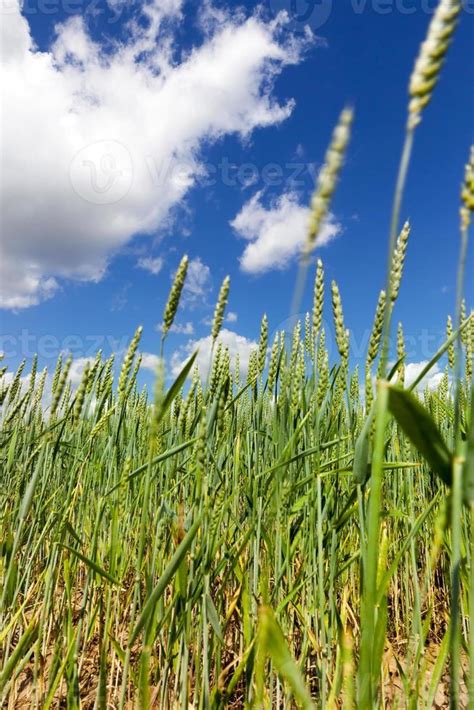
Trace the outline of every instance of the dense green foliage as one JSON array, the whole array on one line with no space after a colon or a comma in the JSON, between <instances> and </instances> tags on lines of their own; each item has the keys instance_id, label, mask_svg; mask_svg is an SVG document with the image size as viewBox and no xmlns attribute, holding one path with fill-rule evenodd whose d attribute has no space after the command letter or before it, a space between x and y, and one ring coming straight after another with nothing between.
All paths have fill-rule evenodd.
<instances>
[{"instance_id":1,"label":"dense green foliage","mask_svg":"<svg viewBox=\"0 0 474 710\"><path fill-rule=\"evenodd\" d=\"M281 706L293 686L284 680L289 667L277 655L289 652L317 704L343 702L350 708L355 691L359 641L360 575L370 484L357 485L353 475L354 447L367 419L357 372L349 378L345 361L329 368L323 333L303 332L298 323L290 343L278 336L262 373L267 351L264 326L259 350L252 356L246 383L231 367L225 348L216 347L207 387L203 388L196 369L185 395L178 382L167 398L158 391L153 412L145 394L136 391L132 356L126 356L118 395L113 386L111 361L95 360L74 395L66 385L60 363L52 384L53 415L44 414L41 376L22 383L16 376L3 394L5 410L1 437L3 613L1 686L15 708L25 696L42 708L67 697L67 706L102 707L123 697L127 704L141 692L141 704L202 706L255 701L258 691ZM379 613L373 650L375 673L384 693L392 693L389 659L398 659L399 696L428 708L446 660L451 534L448 518L447 489L393 418L386 429L381 538L378 560ZM434 391L426 390L419 399L449 450L453 450L454 406L448 368ZM469 521L462 513L461 612L463 643L467 643L468 577L470 566ZM461 390L462 431L469 429L469 390L467 378ZM274 623L270 645L259 641L259 614ZM463 330L465 353L472 358L473 318ZM361 463L369 462L373 427L369 425ZM423 653L434 646L438 666Z\"/></svg>"}]
</instances>

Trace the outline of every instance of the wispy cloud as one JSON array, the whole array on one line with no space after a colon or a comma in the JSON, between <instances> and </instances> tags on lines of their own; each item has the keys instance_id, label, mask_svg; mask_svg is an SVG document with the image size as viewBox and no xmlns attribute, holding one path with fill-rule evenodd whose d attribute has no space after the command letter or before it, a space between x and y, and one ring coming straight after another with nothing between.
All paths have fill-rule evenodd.
<instances>
[{"instance_id":1,"label":"wispy cloud","mask_svg":"<svg viewBox=\"0 0 474 710\"><path fill-rule=\"evenodd\" d=\"M422 390L428 387L428 389L433 390L438 387L444 375L443 371L440 370L438 363L436 363L422 380L418 386L418 389ZM420 374L424 368L428 364L428 360L406 364L405 372L405 382L406 386L410 386Z\"/></svg>"},{"instance_id":2,"label":"wispy cloud","mask_svg":"<svg viewBox=\"0 0 474 710\"><path fill-rule=\"evenodd\" d=\"M185 323L173 323L169 329L169 332L180 335L194 335L194 327L192 322L189 321ZM163 328L163 324L159 324L156 329L161 332Z\"/></svg>"},{"instance_id":3,"label":"wispy cloud","mask_svg":"<svg viewBox=\"0 0 474 710\"><path fill-rule=\"evenodd\" d=\"M154 275L159 274L162 269L164 263L162 257L140 257L137 262L137 267L147 271Z\"/></svg>"},{"instance_id":4,"label":"wispy cloud","mask_svg":"<svg viewBox=\"0 0 474 710\"><path fill-rule=\"evenodd\" d=\"M204 301L211 290L211 274L209 266L203 263L200 257L196 257L189 262L186 279L183 289L183 293L186 303L194 303L198 301Z\"/></svg>"}]
</instances>

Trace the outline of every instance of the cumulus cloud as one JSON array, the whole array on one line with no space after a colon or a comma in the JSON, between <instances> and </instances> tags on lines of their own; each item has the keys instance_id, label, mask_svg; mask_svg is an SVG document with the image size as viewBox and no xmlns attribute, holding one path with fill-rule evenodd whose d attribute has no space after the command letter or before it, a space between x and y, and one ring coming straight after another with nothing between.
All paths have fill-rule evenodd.
<instances>
[{"instance_id":1,"label":"cumulus cloud","mask_svg":"<svg viewBox=\"0 0 474 710\"><path fill-rule=\"evenodd\" d=\"M212 26L199 46L180 54L173 35L182 11L180 0L142 3L144 18L127 26L127 41L103 44L91 38L84 19L76 16L57 26L55 40L46 52L36 49L27 21L13 1L1 23L2 135L2 240L0 248L0 306L16 309L28 307L54 295L64 278L95 282L103 277L110 257L135 234L155 233L165 225L202 170L200 148L229 134L248 136L255 128L276 124L289 117L294 103L278 103L273 96L273 81L286 65L299 62L306 39L296 41L282 31L282 15L269 24L256 16L232 21L226 17ZM176 174L172 167L177 164L187 166Z\"/></svg>"},{"instance_id":2,"label":"cumulus cloud","mask_svg":"<svg viewBox=\"0 0 474 710\"><path fill-rule=\"evenodd\" d=\"M147 271L156 276L161 270L163 266L163 259L160 257L140 257L137 262L137 267Z\"/></svg>"},{"instance_id":3,"label":"cumulus cloud","mask_svg":"<svg viewBox=\"0 0 474 710\"><path fill-rule=\"evenodd\" d=\"M158 372L157 371L160 359L158 355L152 353L144 352L140 352L141 360L141 368L152 371L154 373Z\"/></svg>"},{"instance_id":4,"label":"cumulus cloud","mask_svg":"<svg viewBox=\"0 0 474 710\"><path fill-rule=\"evenodd\" d=\"M208 371L212 344L212 340L211 335L200 339L195 339L188 341L188 343L174 352L171 359L171 366L173 375L177 376L185 363L197 348L199 351L196 360L201 376L205 377ZM240 369L243 375L247 372L251 352L258 347L258 343L233 331L223 328L217 342L221 342L223 346L228 348L232 363L235 363L235 356L239 353Z\"/></svg>"},{"instance_id":5,"label":"cumulus cloud","mask_svg":"<svg viewBox=\"0 0 474 710\"><path fill-rule=\"evenodd\" d=\"M444 375L443 371L440 370L438 363L436 363L422 380L418 386L419 391L427 387L431 390L435 390L439 385ZM426 366L429 362L427 360L414 363L407 363L405 371L405 385L410 386L415 380Z\"/></svg>"},{"instance_id":6,"label":"cumulus cloud","mask_svg":"<svg viewBox=\"0 0 474 710\"><path fill-rule=\"evenodd\" d=\"M231 221L231 225L238 235L249 242L240 258L241 269L246 272L256 274L275 269L284 269L300 251L307 234L310 211L308 207L300 204L298 196L292 192L284 193L267 208L261 203L262 192L257 192L242 208L235 218ZM321 230L318 240L319 245L325 245L340 233L342 227L335 219L333 215L329 215Z\"/></svg>"}]
</instances>

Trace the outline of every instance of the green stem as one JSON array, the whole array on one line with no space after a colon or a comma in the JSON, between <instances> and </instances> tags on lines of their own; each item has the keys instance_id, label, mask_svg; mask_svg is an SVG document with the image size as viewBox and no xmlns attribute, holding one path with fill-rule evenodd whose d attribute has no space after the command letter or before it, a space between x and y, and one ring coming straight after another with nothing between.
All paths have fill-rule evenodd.
<instances>
[{"instance_id":1,"label":"green stem","mask_svg":"<svg viewBox=\"0 0 474 710\"><path fill-rule=\"evenodd\" d=\"M379 532L385 446L385 431L388 417L387 413L388 391L387 387L379 383L376 405L376 426L372 466L371 486L367 518L367 543L363 559L363 586L361 604L361 640L359 674L359 708L374 708L377 694L377 680L379 669L373 668L373 649L377 609L377 577L379 542Z\"/></svg>"},{"instance_id":2,"label":"green stem","mask_svg":"<svg viewBox=\"0 0 474 710\"><path fill-rule=\"evenodd\" d=\"M299 310L303 296L309 264L308 256L304 255L300 262L291 305L290 317L296 315L299 311Z\"/></svg>"},{"instance_id":3,"label":"green stem","mask_svg":"<svg viewBox=\"0 0 474 710\"><path fill-rule=\"evenodd\" d=\"M389 343L392 313L392 303L391 299L392 289L392 281L391 276L393 257L397 241L402 200L413 146L414 136L414 128L408 128L406 134L399 169L396 185L390 229L386 282L386 299L384 315L380 369L380 374L382 378L386 376L389 354Z\"/></svg>"},{"instance_id":4,"label":"green stem","mask_svg":"<svg viewBox=\"0 0 474 710\"><path fill-rule=\"evenodd\" d=\"M373 707L377 696L377 684L380 669L373 668L373 647L377 610L376 600L377 594L377 572L379 552L379 531L385 443L385 432L388 419L388 389L380 382L378 388L375 415L376 424L367 526L367 543L363 556L363 586L361 604L361 643L359 673L359 707ZM387 293L382 334L382 347L379 373L382 379L386 376L389 354L389 343L392 309L391 297L392 289L391 275L393 255L397 240L400 211L413 144L414 130L407 128L395 190L390 230L387 270Z\"/></svg>"},{"instance_id":5,"label":"green stem","mask_svg":"<svg viewBox=\"0 0 474 710\"><path fill-rule=\"evenodd\" d=\"M459 704L460 653L461 637L461 631L459 627L460 607L460 585L461 539L464 453L464 444L461 438L460 428L461 420L461 361L462 357L461 320L461 309L464 287L464 280L468 241L468 231L465 227L461 232L461 243L457 279L456 304L456 323L458 334L456 342L455 361L455 407L454 430L454 445L455 455L453 463L453 481L451 501L452 548L451 563L451 609L450 634L451 674L450 672L451 708L455 710Z\"/></svg>"},{"instance_id":6,"label":"green stem","mask_svg":"<svg viewBox=\"0 0 474 710\"><path fill-rule=\"evenodd\" d=\"M462 487L463 459L456 456L453 465L453 478L451 500L452 551L451 556L451 605L450 628L451 675L450 680L450 707L455 710L459 707L460 654L461 638L461 632L459 627L460 607L460 601L459 597L460 585L461 545Z\"/></svg>"}]
</instances>

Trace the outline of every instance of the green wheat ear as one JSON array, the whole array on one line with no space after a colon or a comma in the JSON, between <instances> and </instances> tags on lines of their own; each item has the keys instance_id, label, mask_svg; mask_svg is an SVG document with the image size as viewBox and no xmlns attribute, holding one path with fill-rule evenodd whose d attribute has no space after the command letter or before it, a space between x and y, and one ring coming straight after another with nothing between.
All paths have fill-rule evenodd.
<instances>
[{"instance_id":1,"label":"green wheat ear","mask_svg":"<svg viewBox=\"0 0 474 710\"><path fill-rule=\"evenodd\" d=\"M460 210L461 220L461 229L467 231L471 223L472 215L474 211L474 146L471 147L470 159L465 168L465 177L461 191L461 199L462 205Z\"/></svg>"},{"instance_id":2,"label":"green wheat ear","mask_svg":"<svg viewBox=\"0 0 474 710\"><path fill-rule=\"evenodd\" d=\"M55 368L53 376L52 384L51 388L53 393L54 393L57 387L62 367L63 357L60 353L57 359Z\"/></svg>"},{"instance_id":3,"label":"green wheat ear","mask_svg":"<svg viewBox=\"0 0 474 710\"><path fill-rule=\"evenodd\" d=\"M128 379L141 337L143 329L140 325L136 331L127 351L124 358L119 377L117 393L120 400L126 395Z\"/></svg>"},{"instance_id":4,"label":"green wheat ear","mask_svg":"<svg viewBox=\"0 0 474 710\"><path fill-rule=\"evenodd\" d=\"M399 361L398 370L398 383L402 386L404 386L405 380L405 370L406 366L405 361L406 355L405 342L402 323L401 322L398 324L397 335L397 361Z\"/></svg>"},{"instance_id":5,"label":"green wheat ear","mask_svg":"<svg viewBox=\"0 0 474 710\"><path fill-rule=\"evenodd\" d=\"M453 341L448 348L448 363L451 370L454 370L455 364L455 346ZM451 315L448 315L447 319L446 330L446 336L448 340L450 339L453 334L453 324Z\"/></svg>"},{"instance_id":6,"label":"green wheat ear","mask_svg":"<svg viewBox=\"0 0 474 710\"><path fill-rule=\"evenodd\" d=\"M268 370L268 389L271 395L275 386L277 371L278 364L279 346L279 336L276 332L272 346Z\"/></svg>"},{"instance_id":7,"label":"green wheat ear","mask_svg":"<svg viewBox=\"0 0 474 710\"><path fill-rule=\"evenodd\" d=\"M178 308L182 290L185 282L189 261L187 255L184 255L180 263L173 282L165 308L163 316L162 339L164 339L174 321L175 316Z\"/></svg>"},{"instance_id":8,"label":"green wheat ear","mask_svg":"<svg viewBox=\"0 0 474 710\"><path fill-rule=\"evenodd\" d=\"M349 344L348 331L345 329L341 296L336 282L333 280L331 285L333 312L337 347L343 361L347 362L349 355Z\"/></svg>"},{"instance_id":9,"label":"green wheat ear","mask_svg":"<svg viewBox=\"0 0 474 710\"><path fill-rule=\"evenodd\" d=\"M38 363L38 357L36 353L33 359L31 368L30 373L30 378L28 394L28 399L30 400L34 393L36 380ZM1 370L0 372L0 379L1 377Z\"/></svg>"},{"instance_id":10,"label":"green wheat ear","mask_svg":"<svg viewBox=\"0 0 474 710\"><path fill-rule=\"evenodd\" d=\"M226 276L223 281L220 290L214 314L212 329L211 333L212 341L215 342L221 329L224 317L225 309L227 304L230 287L230 277Z\"/></svg>"},{"instance_id":11,"label":"green wheat ear","mask_svg":"<svg viewBox=\"0 0 474 710\"><path fill-rule=\"evenodd\" d=\"M312 319L313 337L314 341L317 338L321 329L324 304L324 269L322 261L318 259L314 286Z\"/></svg>"},{"instance_id":12,"label":"green wheat ear","mask_svg":"<svg viewBox=\"0 0 474 710\"><path fill-rule=\"evenodd\" d=\"M82 376L81 381L77 390L74 405L73 418L74 422L79 423L81 416L86 395L89 384L90 376L90 366L88 362L86 362L83 372Z\"/></svg>"},{"instance_id":13,"label":"green wheat ear","mask_svg":"<svg viewBox=\"0 0 474 710\"><path fill-rule=\"evenodd\" d=\"M409 129L416 127L421 120L422 112L431 100L434 88L438 81L445 57L454 33L461 8L461 0L441 0L431 21L426 39L421 45L419 54L410 80L409 89L410 98L408 124Z\"/></svg>"},{"instance_id":14,"label":"green wheat ear","mask_svg":"<svg viewBox=\"0 0 474 710\"><path fill-rule=\"evenodd\" d=\"M321 226L328 212L330 201L335 189L342 165L347 146L350 139L351 129L354 114L352 108L345 108L341 114L325 157L325 161L318 176L316 188L311 203L311 210L310 223L306 242L303 249L303 260L307 259L314 249L316 245Z\"/></svg>"},{"instance_id":15,"label":"green wheat ear","mask_svg":"<svg viewBox=\"0 0 474 710\"><path fill-rule=\"evenodd\" d=\"M318 406L321 407L329 389L329 356L325 344L325 332L323 328L321 332L320 342L317 354L318 366L317 398Z\"/></svg>"},{"instance_id":16,"label":"green wheat ear","mask_svg":"<svg viewBox=\"0 0 474 710\"><path fill-rule=\"evenodd\" d=\"M21 377L27 361L23 359L18 368L15 374L9 389L9 395L8 400L11 404L15 399L21 388Z\"/></svg>"},{"instance_id":17,"label":"green wheat ear","mask_svg":"<svg viewBox=\"0 0 474 710\"><path fill-rule=\"evenodd\" d=\"M370 336L367 359L367 363L370 367L373 363L378 355L381 339L383 327L385 306L386 302L386 294L384 290L382 290L379 295L375 313L374 322Z\"/></svg>"},{"instance_id":18,"label":"green wheat ear","mask_svg":"<svg viewBox=\"0 0 474 710\"><path fill-rule=\"evenodd\" d=\"M54 391L53 396L50 415L54 417L62 395L63 394L72 361L72 357L70 354L67 359L64 367L60 372L56 388Z\"/></svg>"},{"instance_id":19,"label":"green wheat ear","mask_svg":"<svg viewBox=\"0 0 474 710\"><path fill-rule=\"evenodd\" d=\"M295 316L299 309L304 290L306 275L310 257L316 246L321 227L328 213L331 198L334 192L343 162L346 150L350 137L354 111L350 108L345 108L341 114L325 157L325 161L318 175L316 188L311 201L309 224L306 240L302 248L299 269L292 300L291 314Z\"/></svg>"},{"instance_id":20,"label":"green wheat ear","mask_svg":"<svg viewBox=\"0 0 474 710\"><path fill-rule=\"evenodd\" d=\"M392 262L390 289L390 297L392 306L398 297L399 293L406 253L411 226L407 220L404 225L397 240L393 255Z\"/></svg>"},{"instance_id":21,"label":"green wheat ear","mask_svg":"<svg viewBox=\"0 0 474 710\"><path fill-rule=\"evenodd\" d=\"M305 315L304 336L304 346L306 352L312 355L311 338L311 317L308 311Z\"/></svg>"},{"instance_id":22,"label":"green wheat ear","mask_svg":"<svg viewBox=\"0 0 474 710\"><path fill-rule=\"evenodd\" d=\"M265 313L262 318L260 332L259 344L258 349L258 370L261 375L265 367L267 350L268 340L268 319Z\"/></svg>"}]
</instances>

